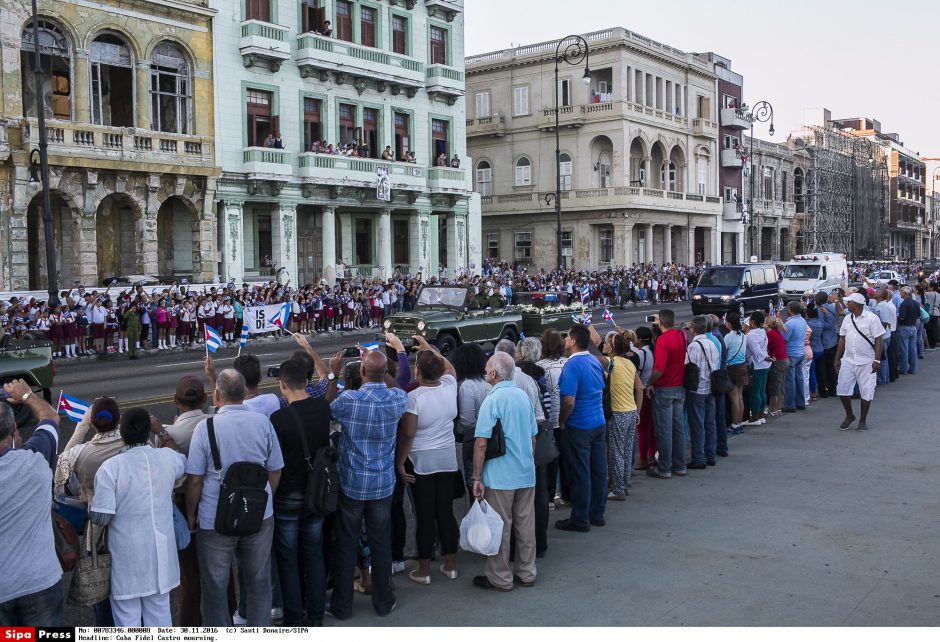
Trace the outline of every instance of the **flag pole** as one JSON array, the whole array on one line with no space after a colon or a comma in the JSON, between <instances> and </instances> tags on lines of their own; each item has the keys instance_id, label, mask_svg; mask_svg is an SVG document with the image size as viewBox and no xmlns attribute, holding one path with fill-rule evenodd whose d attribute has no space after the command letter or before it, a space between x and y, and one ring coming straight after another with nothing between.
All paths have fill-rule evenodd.
<instances>
[{"instance_id":1,"label":"flag pole","mask_svg":"<svg viewBox=\"0 0 940 642\"><path fill-rule=\"evenodd\" d=\"M208 338L208 333L205 329L205 328L209 326L204 326L204 341L205 345L206 353L206 359L210 358L209 357Z\"/></svg>"},{"instance_id":2,"label":"flag pole","mask_svg":"<svg viewBox=\"0 0 940 642\"><path fill-rule=\"evenodd\" d=\"M56 409L57 415L60 411L61 407L62 396L64 391L60 389L60 395Z\"/></svg>"}]
</instances>

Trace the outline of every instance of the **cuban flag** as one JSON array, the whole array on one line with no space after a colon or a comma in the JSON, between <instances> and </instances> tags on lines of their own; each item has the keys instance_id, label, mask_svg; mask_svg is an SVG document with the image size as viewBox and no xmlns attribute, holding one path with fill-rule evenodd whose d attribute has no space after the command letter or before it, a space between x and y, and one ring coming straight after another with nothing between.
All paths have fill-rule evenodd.
<instances>
[{"instance_id":1,"label":"cuban flag","mask_svg":"<svg viewBox=\"0 0 940 642\"><path fill-rule=\"evenodd\" d=\"M90 403L68 395L61 391L57 409L59 413L64 413L68 418L75 422L80 422L84 415L91 405Z\"/></svg>"},{"instance_id":2,"label":"cuban flag","mask_svg":"<svg viewBox=\"0 0 940 642\"><path fill-rule=\"evenodd\" d=\"M571 317L574 323L581 324L587 326L591 324L591 313L584 313L583 315L579 315L575 314L571 315Z\"/></svg>"},{"instance_id":3,"label":"cuban flag","mask_svg":"<svg viewBox=\"0 0 940 642\"><path fill-rule=\"evenodd\" d=\"M585 282L582 286L580 290L580 297L582 302L587 301L590 295L590 290L589 286Z\"/></svg>"},{"instance_id":4,"label":"cuban flag","mask_svg":"<svg viewBox=\"0 0 940 642\"><path fill-rule=\"evenodd\" d=\"M215 329L208 325L204 325L206 347L209 352L214 353L223 345L223 340L220 334Z\"/></svg>"},{"instance_id":5,"label":"cuban flag","mask_svg":"<svg viewBox=\"0 0 940 642\"><path fill-rule=\"evenodd\" d=\"M603 319L607 322L613 324L614 324L614 320L612 314L609 310L610 309L605 308L603 312Z\"/></svg>"},{"instance_id":6,"label":"cuban flag","mask_svg":"<svg viewBox=\"0 0 940 642\"><path fill-rule=\"evenodd\" d=\"M375 342L369 342L371 343L360 344L360 353L364 354L369 351L378 350L379 348L379 344L376 340Z\"/></svg>"},{"instance_id":7,"label":"cuban flag","mask_svg":"<svg viewBox=\"0 0 940 642\"><path fill-rule=\"evenodd\" d=\"M291 310L291 303L285 303L280 308L275 316L267 322L283 330L287 327L288 320Z\"/></svg>"},{"instance_id":8,"label":"cuban flag","mask_svg":"<svg viewBox=\"0 0 940 642\"><path fill-rule=\"evenodd\" d=\"M247 344L249 333L248 324L243 324L242 326L240 340L240 347L245 347Z\"/></svg>"}]
</instances>

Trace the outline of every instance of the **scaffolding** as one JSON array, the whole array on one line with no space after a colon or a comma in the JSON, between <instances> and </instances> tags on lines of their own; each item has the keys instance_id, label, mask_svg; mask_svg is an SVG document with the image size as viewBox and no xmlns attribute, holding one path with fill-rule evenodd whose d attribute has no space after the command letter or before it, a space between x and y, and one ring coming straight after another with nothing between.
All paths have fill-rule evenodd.
<instances>
[{"instance_id":1,"label":"scaffolding","mask_svg":"<svg viewBox=\"0 0 940 642\"><path fill-rule=\"evenodd\" d=\"M806 224L802 236L810 251L832 251L846 254L851 259L882 259L887 249L887 220L888 177L886 156L878 143L830 127L806 126L792 138L795 147L805 149L811 160L811 167L805 180L807 209Z\"/></svg>"}]
</instances>

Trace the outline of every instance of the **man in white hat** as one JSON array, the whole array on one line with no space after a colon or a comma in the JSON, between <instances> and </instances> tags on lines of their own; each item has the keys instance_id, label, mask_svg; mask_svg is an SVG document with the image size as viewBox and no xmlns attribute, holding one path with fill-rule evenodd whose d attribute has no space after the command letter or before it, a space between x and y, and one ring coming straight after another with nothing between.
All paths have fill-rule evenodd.
<instances>
[{"instance_id":1,"label":"man in white hat","mask_svg":"<svg viewBox=\"0 0 940 642\"><path fill-rule=\"evenodd\" d=\"M846 416L839 429L847 431L855 420L852 408L851 401L854 390L857 384L861 398L861 415L856 431L867 431L867 416L874 394L883 351L883 343L884 327L880 319L866 308L866 299L861 293L855 292L844 299L849 312L845 317L839 332L840 336L834 363L835 368L838 372L837 391L844 407Z\"/></svg>"}]
</instances>

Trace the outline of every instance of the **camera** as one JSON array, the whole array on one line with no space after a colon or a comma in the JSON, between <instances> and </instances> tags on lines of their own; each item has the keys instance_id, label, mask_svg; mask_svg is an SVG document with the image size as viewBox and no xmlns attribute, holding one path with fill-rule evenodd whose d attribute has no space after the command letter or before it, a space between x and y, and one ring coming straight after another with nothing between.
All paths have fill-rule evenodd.
<instances>
[{"instance_id":1,"label":"camera","mask_svg":"<svg viewBox=\"0 0 940 642\"><path fill-rule=\"evenodd\" d=\"M267 370L267 377L276 379L279 378L279 374L280 366L270 366Z\"/></svg>"},{"instance_id":2,"label":"camera","mask_svg":"<svg viewBox=\"0 0 940 642\"><path fill-rule=\"evenodd\" d=\"M658 321L658 315L654 314L652 315L648 315L645 317L645 321L649 323L654 323Z\"/></svg>"}]
</instances>

